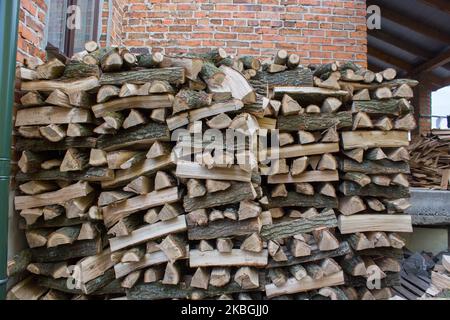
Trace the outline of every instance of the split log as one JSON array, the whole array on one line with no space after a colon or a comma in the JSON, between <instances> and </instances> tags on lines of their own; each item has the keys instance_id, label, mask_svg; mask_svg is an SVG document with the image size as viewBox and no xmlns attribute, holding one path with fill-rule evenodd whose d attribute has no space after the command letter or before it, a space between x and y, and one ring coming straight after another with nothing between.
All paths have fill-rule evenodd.
<instances>
[{"instance_id":1,"label":"split log","mask_svg":"<svg viewBox=\"0 0 450 320\"><path fill-rule=\"evenodd\" d=\"M58 124L77 123L88 123L92 121L91 115L88 110L81 109L77 108L70 109L70 108L46 106L47 107L39 107L22 109L18 110L16 115L15 126L40 125Z\"/></svg>"},{"instance_id":2,"label":"split log","mask_svg":"<svg viewBox=\"0 0 450 320\"><path fill-rule=\"evenodd\" d=\"M277 121L278 129L285 131L299 131L297 130L314 131L325 130L335 126L339 129L343 128L352 127L352 117L351 112L346 111L342 111L334 114L323 113L315 114L309 113L301 114L293 116L282 116L278 117Z\"/></svg>"},{"instance_id":3,"label":"split log","mask_svg":"<svg viewBox=\"0 0 450 320\"><path fill-rule=\"evenodd\" d=\"M279 296L286 294L291 294L308 291L315 289L321 288L327 286L333 286L340 285L344 284L344 275L342 271L327 277L324 277L319 280L315 280L310 277L306 277L300 280L296 280L295 278L289 278L286 283L286 284L280 287L277 287L273 284L269 284L265 286L267 298L271 298Z\"/></svg>"},{"instance_id":4,"label":"split log","mask_svg":"<svg viewBox=\"0 0 450 320\"><path fill-rule=\"evenodd\" d=\"M65 154L64 158L60 166L60 171L62 172L75 171L81 171L87 168L89 164L89 158L88 154L80 151L80 150L73 148L69 148Z\"/></svg>"},{"instance_id":5,"label":"split log","mask_svg":"<svg viewBox=\"0 0 450 320\"><path fill-rule=\"evenodd\" d=\"M76 198L85 196L93 191L93 190L87 182L80 182L61 189L57 191L45 193L37 195L25 196L16 196L14 200L15 206L17 210L32 208L61 203L63 201L67 201Z\"/></svg>"},{"instance_id":6,"label":"split log","mask_svg":"<svg viewBox=\"0 0 450 320\"><path fill-rule=\"evenodd\" d=\"M255 232L259 232L261 227L261 223L258 218L257 218L240 221L220 220L210 223L206 226L189 226L188 233L188 240L214 239L220 237L227 237L236 236L249 235Z\"/></svg>"},{"instance_id":7,"label":"split log","mask_svg":"<svg viewBox=\"0 0 450 320\"><path fill-rule=\"evenodd\" d=\"M351 160L345 159L339 163L340 170L344 172L361 172L367 174L394 174L399 173L410 174L410 169L408 163L400 162L395 162L387 160L373 161L366 161L359 163Z\"/></svg>"},{"instance_id":8,"label":"split log","mask_svg":"<svg viewBox=\"0 0 450 320\"><path fill-rule=\"evenodd\" d=\"M360 112L364 112L368 114L393 115L397 115L395 116L406 114L412 112L412 107L409 102L405 99L388 99L390 100L377 101L379 100L363 101L354 101L352 105L352 113Z\"/></svg>"},{"instance_id":9,"label":"split log","mask_svg":"<svg viewBox=\"0 0 450 320\"><path fill-rule=\"evenodd\" d=\"M151 122L147 124L120 131L112 137L109 135L103 135L98 138L97 143L97 148L107 151L111 151L131 147L146 147L158 140L163 141L168 141L170 137L168 129L165 125Z\"/></svg>"},{"instance_id":10,"label":"split log","mask_svg":"<svg viewBox=\"0 0 450 320\"><path fill-rule=\"evenodd\" d=\"M186 230L186 223L184 215L175 218L167 221L163 221L150 225L145 226L139 229L134 230L129 236L113 238L109 240L111 249L111 251L115 251L150 240L161 237L168 234L172 233L179 232Z\"/></svg>"},{"instance_id":11,"label":"split log","mask_svg":"<svg viewBox=\"0 0 450 320\"><path fill-rule=\"evenodd\" d=\"M75 241L76 241L80 232L80 230L81 226L72 226L68 227L64 227L57 230L50 234L47 239L47 248L54 247L65 244L71 244Z\"/></svg>"},{"instance_id":12,"label":"split log","mask_svg":"<svg viewBox=\"0 0 450 320\"><path fill-rule=\"evenodd\" d=\"M411 216L407 215L389 215L363 214L348 216L339 216L338 221L338 226L342 234L346 234L350 233L372 231L380 231L403 232L412 232Z\"/></svg>"},{"instance_id":13,"label":"split log","mask_svg":"<svg viewBox=\"0 0 450 320\"><path fill-rule=\"evenodd\" d=\"M191 268L200 267L205 267L218 266L222 267L233 266L247 266L262 267L266 266L268 258L268 254L267 250L264 250L259 253L245 251L238 249L232 249L231 253L221 253L217 250L211 251L207 251L203 252L196 250L190 250L189 255L189 265Z\"/></svg>"},{"instance_id":14,"label":"split log","mask_svg":"<svg viewBox=\"0 0 450 320\"><path fill-rule=\"evenodd\" d=\"M144 69L133 71L120 72L112 73L103 73L101 76L99 81L101 85L122 85L125 83L142 84L156 80L160 80L170 82L168 83L176 85L179 84L183 84L185 80L185 75L184 68L176 67L171 68L162 68Z\"/></svg>"},{"instance_id":15,"label":"split log","mask_svg":"<svg viewBox=\"0 0 450 320\"><path fill-rule=\"evenodd\" d=\"M111 101L102 103L92 106L92 110L96 118L105 116L109 112L115 112L124 110L129 109L147 109L168 108L172 107L173 100L173 96L169 94L162 94L158 95L137 96L113 100Z\"/></svg>"},{"instance_id":16,"label":"split log","mask_svg":"<svg viewBox=\"0 0 450 320\"><path fill-rule=\"evenodd\" d=\"M346 196L367 196L380 197L390 199L404 198L409 197L409 189L401 186L380 186L373 183L362 187L361 186L349 181L345 181L340 184L339 190ZM375 176L372 176L372 180Z\"/></svg>"},{"instance_id":17,"label":"split log","mask_svg":"<svg viewBox=\"0 0 450 320\"><path fill-rule=\"evenodd\" d=\"M180 196L177 187L171 188L159 191L154 191L150 193L133 197L119 202L111 204L103 208L103 216L105 225L109 227L118 222L122 218L124 218L136 212L163 205L173 203L180 200Z\"/></svg>"},{"instance_id":18,"label":"split log","mask_svg":"<svg viewBox=\"0 0 450 320\"><path fill-rule=\"evenodd\" d=\"M44 80L43 81L39 81L21 82L21 91L34 91L51 92L58 89L68 94L75 92L84 91L88 91L96 89L100 86L99 81L97 77L89 77L76 80L52 80L48 81Z\"/></svg>"},{"instance_id":19,"label":"split log","mask_svg":"<svg viewBox=\"0 0 450 320\"><path fill-rule=\"evenodd\" d=\"M336 226L337 222L334 212L332 210L328 210L315 217L302 219L289 220L284 222L277 223L272 225L263 226L261 232L261 237L265 240L270 240L282 238L296 235L301 233L310 232L317 228L322 227L327 227L331 228Z\"/></svg>"}]
</instances>

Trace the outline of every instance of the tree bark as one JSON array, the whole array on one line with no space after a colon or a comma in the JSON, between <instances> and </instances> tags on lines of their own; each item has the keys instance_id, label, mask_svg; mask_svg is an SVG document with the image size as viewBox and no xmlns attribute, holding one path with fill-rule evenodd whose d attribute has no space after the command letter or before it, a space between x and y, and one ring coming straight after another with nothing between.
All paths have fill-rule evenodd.
<instances>
[{"instance_id":1,"label":"tree bark","mask_svg":"<svg viewBox=\"0 0 450 320\"><path fill-rule=\"evenodd\" d=\"M330 113L310 114L306 113L298 115L286 116L279 116L277 122L279 130L288 131L297 131L301 130L310 131L314 131L325 130L334 126L335 126L339 129L353 126L352 125L352 115L350 111L345 111L343 112L334 113Z\"/></svg>"},{"instance_id":2,"label":"tree bark","mask_svg":"<svg viewBox=\"0 0 450 320\"><path fill-rule=\"evenodd\" d=\"M379 186L372 183L362 187L355 183L349 181L345 181L340 184L339 190L346 196L356 196L354 195L362 196L379 197L391 199L405 198L410 197L409 188L404 187L400 186L389 186L387 187L383 186Z\"/></svg>"},{"instance_id":3,"label":"tree bark","mask_svg":"<svg viewBox=\"0 0 450 320\"><path fill-rule=\"evenodd\" d=\"M122 85L126 83L138 84L142 84L156 80L166 81L170 83L176 85L185 83L185 73L184 68L175 67L173 68L165 68L145 69L133 71L120 72L112 73L103 73L100 78L100 85Z\"/></svg>"},{"instance_id":4,"label":"tree bark","mask_svg":"<svg viewBox=\"0 0 450 320\"><path fill-rule=\"evenodd\" d=\"M205 226L188 226L188 240L202 240L215 239L220 237L224 238L225 237L238 236L249 235L255 232L259 232L262 223L257 218L240 221L233 221L228 219L211 222Z\"/></svg>"},{"instance_id":5,"label":"tree bark","mask_svg":"<svg viewBox=\"0 0 450 320\"><path fill-rule=\"evenodd\" d=\"M235 203L245 200L250 200L254 198L253 189L250 183L240 182L233 182L231 186L228 189L214 193L205 195L201 197L191 198L187 196L184 197L183 202L184 209L189 212L199 209L209 208L219 206Z\"/></svg>"},{"instance_id":6,"label":"tree bark","mask_svg":"<svg viewBox=\"0 0 450 320\"><path fill-rule=\"evenodd\" d=\"M387 160L383 160L375 161L366 160L361 163L348 159L341 160L339 163L339 168L344 172L359 172L367 174L394 174L401 173L410 174L410 167L408 163L404 162L395 162Z\"/></svg>"},{"instance_id":7,"label":"tree bark","mask_svg":"<svg viewBox=\"0 0 450 320\"><path fill-rule=\"evenodd\" d=\"M310 232L318 228L324 227L331 228L337 227L337 220L334 211L330 210L325 213L324 212L319 215L315 216L311 218L305 218L292 220L290 219L283 222L278 223L270 225L266 225L262 227L261 233L261 237L265 240L273 240L292 236L303 233Z\"/></svg>"},{"instance_id":8,"label":"tree bark","mask_svg":"<svg viewBox=\"0 0 450 320\"><path fill-rule=\"evenodd\" d=\"M276 86L313 86L313 78L312 73L309 69L305 68L299 68L292 70L287 70L281 73L274 73L274 74L264 71L258 71L255 77L248 81L254 88L257 93L265 96L267 93L267 89L271 89Z\"/></svg>"},{"instance_id":9,"label":"tree bark","mask_svg":"<svg viewBox=\"0 0 450 320\"><path fill-rule=\"evenodd\" d=\"M156 141L170 141L170 133L166 125L155 123L151 123L140 126L121 131L117 134L113 136L109 135L103 135L98 138L97 143L97 148L107 151L111 151L123 148L128 148L132 146L140 146L147 147Z\"/></svg>"}]
</instances>

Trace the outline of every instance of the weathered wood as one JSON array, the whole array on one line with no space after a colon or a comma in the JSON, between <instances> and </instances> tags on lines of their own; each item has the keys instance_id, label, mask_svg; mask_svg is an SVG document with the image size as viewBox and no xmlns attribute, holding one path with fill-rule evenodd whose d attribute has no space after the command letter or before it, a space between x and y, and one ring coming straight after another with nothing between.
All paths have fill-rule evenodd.
<instances>
[{"instance_id":1,"label":"weathered wood","mask_svg":"<svg viewBox=\"0 0 450 320\"><path fill-rule=\"evenodd\" d=\"M15 126L38 125L60 124L75 123L87 123L91 122L92 118L90 112L87 110L77 108L69 109L71 108L60 107L47 106L43 107L38 107L22 109L18 110L16 115Z\"/></svg>"},{"instance_id":2,"label":"weathered wood","mask_svg":"<svg viewBox=\"0 0 450 320\"><path fill-rule=\"evenodd\" d=\"M344 172L359 172L367 174L394 174L399 173L410 174L410 168L408 163L400 162L395 162L387 160L371 161L367 160L361 163L358 163L352 160L344 159L339 162L339 168Z\"/></svg>"},{"instance_id":3,"label":"weathered wood","mask_svg":"<svg viewBox=\"0 0 450 320\"><path fill-rule=\"evenodd\" d=\"M255 196L253 187L250 183L240 182L232 182L232 185L228 189L210 194L205 195L200 197L192 198L185 196L183 200L183 206L185 210L189 212L198 209L208 208L218 206L234 203L245 200L253 199Z\"/></svg>"},{"instance_id":4,"label":"weathered wood","mask_svg":"<svg viewBox=\"0 0 450 320\"><path fill-rule=\"evenodd\" d=\"M295 278L289 278L286 283L282 286L278 287L274 284L269 284L265 286L267 298L271 298L286 294L290 294L307 291L324 287L329 286L334 286L341 285L345 283L344 278L344 274L342 271L335 274L325 277L324 277L319 280L315 280L310 277L306 277L300 280L296 280Z\"/></svg>"},{"instance_id":5,"label":"weathered wood","mask_svg":"<svg viewBox=\"0 0 450 320\"><path fill-rule=\"evenodd\" d=\"M52 142L40 139L25 139L18 136L15 147L18 151L22 151L26 150L28 151L39 152L61 150L66 150L71 147L76 148L94 148L96 144L97 139L92 137L82 138L78 137L74 138L70 137L58 142Z\"/></svg>"},{"instance_id":6,"label":"weathered wood","mask_svg":"<svg viewBox=\"0 0 450 320\"><path fill-rule=\"evenodd\" d=\"M76 241L72 244L65 245L49 248L44 247L31 249L33 261L38 262L50 262L65 261L71 259L78 258L95 255L101 251L102 247L102 242L99 238L97 239Z\"/></svg>"},{"instance_id":7,"label":"weathered wood","mask_svg":"<svg viewBox=\"0 0 450 320\"><path fill-rule=\"evenodd\" d=\"M89 181L101 181L110 180L114 179L114 171L106 168L96 168L92 167L84 171L76 172L61 172L59 169L45 170L30 174L17 173L15 177L17 181L44 180L51 180L74 181L80 180Z\"/></svg>"},{"instance_id":8,"label":"weathered wood","mask_svg":"<svg viewBox=\"0 0 450 320\"><path fill-rule=\"evenodd\" d=\"M249 219L239 221L223 220L219 220L212 222L205 226L195 226L189 225L188 232L188 239L191 240L214 239L218 237L226 237L248 235L260 231L261 227L261 223L258 218Z\"/></svg>"},{"instance_id":9,"label":"weathered wood","mask_svg":"<svg viewBox=\"0 0 450 320\"><path fill-rule=\"evenodd\" d=\"M352 127L352 117L351 112L347 111L342 111L334 114L328 113L323 113L315 114L309 113L301 114L293 116L279 116L277 120L277 129L285 131L299 131L297 130L314 131L325 130L335 126L339 129L343 128Z\"/></svg>"},{"instance_id":10,"label":"weathered wood","mask_svg":"<svg viewBox=\"0 0 450 320\"><path fill-rule=\"evenodd\" d=\"M390 99L381 101L380 100L362 101L354 101L352 105L352 112L364 112L368 114L393 115L401 115L409 113L412 111L412 107L409 102L405 99Z\"/></svg>"},{"instance_id":11,"label":"weathered wood","mask_svg":"<svg viewBox=\"0 0 450 320\"><path fill-rule=\"evenodd\" d=\"M333 210L327 210L319 215L314 217L301 219L287 220L283 222L277 223L270 225L263 226L260 235L265 240L271 240L293 236L297 234L303 233L310 232L320 227L325 227L332 228L337 226L337 222L336 217Z\"/></svg>"},{"instance_id":12,"label":"weathered wood","mask_svg":"<svg viewBox=\"0 0 450 320\"><path fill-rule=\"evenodd\" d=\"M268 208L289 207L303 206L304 207L329 208L337 208L338 204L336 199L331 197L327 197L319 194L309 195L305 195L290 191L287 197L281 198L269 198Z\"/></svg>"},{"instance_id":13,"label":"weathered wood","mask_svg":"<svg viewBox=\"0 0 450 320\"><path fill-rule=\"evenodd\" d=\"M103 73L99 80L99 85L122 85L125 83L139 84L143 84L155 80L159 80L166 81L170 83L176 85L185 83L185 73L184 68L176 67L172 68L162 68L144 69L133 71L128 71L112 73Z\"/></svg>"},{"instance_id":14,"label":"weathered wood","mask_svg":"<svg viewBox=\"0 0 450 320\"><path fill-rule=\"evenodd\" d=\"M340 184L339 189L345 196L352 196L356 195L361 196L369 196L386 198L391 199L404 198L409 197L409 190L407 187L397 186L380 186L372 183L362 187L353 182L345 181Z\"/></svg>"},{"instance_id":15,"label":"weathered wood","mask_svg":"<svg viewBox=\"0 0 450 320\"><path fill-rule=\"evenodd\" d=\"M257 93L262 95L266 95L268 93L266 91L271 89L277 86L313 86L313 77L311 71L307 68L296 68L298 69L289 70L279 73L271 73L264 71L258 71L255 76L249 82L255 89Z\"/></svg>"},{"instance_id":16,"label":"weathered wood","mask_svg":"<svg viewBox=\"0 0 450 320\"><path fill-rule=\"evenodd\" d=\"M117 150L122 148L137 147L147 147L157 140L168 141L170 140L170 136L168 128L165 125L152 122L141 126L135 127L121 131L112 137L109 135L100 136L97 141L97 148L107 151Z\"/></svg>"}]
</instances>

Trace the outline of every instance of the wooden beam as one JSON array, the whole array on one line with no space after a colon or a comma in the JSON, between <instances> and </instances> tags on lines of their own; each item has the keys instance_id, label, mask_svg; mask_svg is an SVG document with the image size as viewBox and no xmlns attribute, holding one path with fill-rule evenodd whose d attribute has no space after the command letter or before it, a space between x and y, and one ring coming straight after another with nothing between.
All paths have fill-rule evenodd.
<instances>
[{"instance_id":1,"label":"wooden beam","mask_svg":"<svg viewBox=\"0 0 450 320\"><path fill-rule=\"evenodd\" d=\"M448 14L450 14L450 3L446 0L421 0L419 1L425 4L438 9Z\"/></svg>"},{"instance_id":2,"label":"wooden beam","mask_svg":"<svg viewBox=\"0 0 450 320\"><path fill-rule=\"evenodd\" d=\"M368 49L368 54L373 57L391 65L400 69L408 72L412 70L413 66L403 60L392 56L376 48L369 46Z\"/></svg>"},{"instance_id":3,"label":"wooden beam","mask_svg":"<svg viewBox=\"0 0 450 320\"><path fill-rule=\"evenodd\" d=\"M420 57L424 59L429 59L433 57L433 53L427 50L421 48L409 41L400 38L381 30L374 30L369 32L369 36L377 39L410 53Z\"/></svg>"},{"instance_id":4,"label":"wooden beam","mask_svg":"<svg viewBox=\"0 0 450 320\"><path fill-rule=\"evenodd\" d=\"M435 57L420 65L414 68L410 73L410 75L414 75L429 71L445 65L450 62L450 50L445 50L445 51L439 54Z\"/></svg>"},{"instance_id":5,"label":"wooden beam","mask_svg":"<svg viewBox=\"0 0 450 320\"><path fill-rule=\"evenodd\" d=\"M426 24L421 21L420 22L415 19L404 14L390 9L383 5L382 1L376 0L367 1L367 7L373 4L381 6L382 17L416 32L435 39L445 44L450 43L450 35L437 28Z\"/></svg>"}]
</instances>

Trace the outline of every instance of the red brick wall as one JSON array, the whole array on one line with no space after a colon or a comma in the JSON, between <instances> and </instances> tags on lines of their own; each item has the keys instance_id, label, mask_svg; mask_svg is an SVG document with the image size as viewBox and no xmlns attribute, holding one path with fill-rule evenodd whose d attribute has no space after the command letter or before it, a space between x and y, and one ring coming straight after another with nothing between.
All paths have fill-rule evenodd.
<instances>
[{"instance_id":1,"label":"red brick wall","mask_svg":"<svg viewBox=\"0 0 450 320\"><path fill-rule=\"evenodd\" d=\"M367 41L365 11L365 0L245 0L128 0L125 9L123 25L123 45L135 48L151 48L171 53L207 50L211 47L225 47L230 54L248 54L270 56L278 49L283 48L301 55L303 63L318 63L334 60L354 60L365 66L366 62Z\"/></svg>"},{"instance_id":2,"label":"red brick wall","mask_svg":"<svg viewBox=\"0 0 450 320\"><path fill-rule=\"evenodd\" d=\"M129 0L113 0L111 20L110 28L109 33L109 37L110 45L122 45L123 26L122 26L124 14L124 9L126 8L126 4ZM103 6L101 14L102 23L102 27L101 34L99 40L101 46L106 46L107 42L108 30L109 4L108 0L105 0Z\"/></svg>"},{"instance_id":3,"label":"red brick wall","mask_svg":"<svg viewBox=\"0 0 450 320\"><path fill-rule=\"evenodd\" d=\"M278 49L283 48L301 55L303 64L314 63L321 63L334 60L354 60L366 67L367 39L365 17L365 0L196 0L113 0L112 15L109 34L111 45L124 45L144 52L149 49L171 53L207 50L212 47L224 47L229 54L247 54L270 56ZM22 0L18 57L18 61L23 61L27 57L36 56L43 59L46 54L40 49L43 44L45 16L46 9L45 0ZM108 30L108 0L104 0L101 16L103 26L101 31L100 44L106 46Z\"/></svg>"},{"instance_id":4,"label":"red brick wall","mask_svg":"<svg viewBox=\"0 0 450 320\"><path fill-rule=\"evenodd\" d=\"M425 83L427 82L426 79L419 79L419 84L414 90L414 99L413 104L415 108L415 115L418 120L418 127L413 133L414 136L420 135L429 132L431 129L431 123L432 125L431 117L422 117L425 115L431 115L432 111L431 105L432 101L431 97L432 91ZM419 115L423 115L420 118Z\"/></svg>"},{"instance_id":5,"label":"red brick wall","mask_svg":"<svg viewBox=\"0 0 450 320\"><path fill-rule=\"evenodd\" d=\"M45 26L47 8L45 0L21 0L21 5L19 13L19 27L18 42L17 61L23 63L28 59L45 59L45 52L42 50Z\"/></svg>"}]
</instances>

